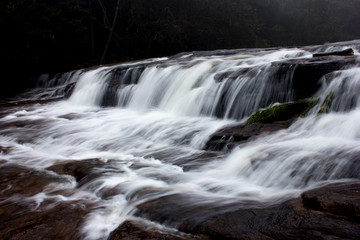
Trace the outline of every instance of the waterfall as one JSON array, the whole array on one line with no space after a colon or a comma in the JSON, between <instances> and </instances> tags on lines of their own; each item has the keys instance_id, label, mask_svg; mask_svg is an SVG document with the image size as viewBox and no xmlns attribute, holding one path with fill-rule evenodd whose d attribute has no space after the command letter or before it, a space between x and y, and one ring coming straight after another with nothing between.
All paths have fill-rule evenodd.
<instances>
[{"instance_id":1,"label":"waterfall","mask_svg":"<svg viewBox=\"0 0 360 240\"><path fill-rule=\"evenodd\" d=\"M215 116L220 118L235 119L239 120L248 116L259 108L268 106L275 102L286 102L294 99L294 95L291 90L291 83L294 66L278 66L277 62L281 60L290 59L301 56L303 58L311 54L302 50L296 49L285 49L278 51L253 55L240 54L228 57L217 57L197 58L184 62L156 62L145 67L134 66L124 70L119 75L119 66L101 68L90 71L82 75L70 100L76 103L95 105L99 106L107 103L140 111L156 110L187 116Z\"/></svg>"},{"instance_id":2,"label":"waterfall","mask_svg":"<svg viewBox=\"0 0 360 240\"><path fill-rule=\"evenodd\" d=\"M357 47L352 62L342 63L344 67L334 66L332 60L324 60L327 72L321 72L312 89L304 88L303 83L307 83L303 69L314 64L311 52L320 47L244 50L220 55L185 54L171 58L154 59L138 62L80 70L56 76L39 89L33 90L22 97L32 99L36 103L1 108L0 123L0 165L14 164L62 179L50 183L40 192L32 195L22 196L22 200L37 208L52 207L51 203L82 201L93 205L82 225L82 238L87 239L106 239L110 232L127 219L137 219L137 208L145 203L166 196L184 196L187 200L181 203L186 209L195 209L199 206L208 206L212 213L236 205L262 206L298 196L303 191L323 184L360 178L360 98L360 72ZM218 152L202 150L211 135L221 129L231 126L245 124L249 116L259 109L266 108L280 103L295 102L304 97L317 99L317 105L288 128L251 139L229 152ZM90 169L85 177L80 179L57 171L57 165L66 164L83 164ZM36 102L37 99L50 99L55 97L63 99L48 103ZM168 220L163 227L176 227L178 223ZM18 201L18 196L9 196L9 200ZM149 224L151 220L141 219ZM338 48L349 47L341 44Z\"/></svg>"}]
</instances>

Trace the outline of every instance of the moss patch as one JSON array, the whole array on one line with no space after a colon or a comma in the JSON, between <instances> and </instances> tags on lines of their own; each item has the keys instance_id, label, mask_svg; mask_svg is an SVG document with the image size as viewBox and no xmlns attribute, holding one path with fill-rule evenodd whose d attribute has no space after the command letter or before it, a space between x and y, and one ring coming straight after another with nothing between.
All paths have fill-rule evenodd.
<instances>
[{"instance_id":1,"label":"moss patch","mask_svg":"<svg viewBox=\"0 0 360 240\"><path fill-rule=\"evenodd\" d=\"M332 92L330 92L325 98L320 107L320 108L318 112L318 114L322 114L329 113L332 103L334 99L334 93Z\"/></svg>"},{"instance_id":2,"label":"moss patch","mask_svg":"<svg viewBox=\"0 0 360 240\"><path fill-rule=\"evenodd\" d=\"M288 120L295 117L298 117L307 112L318 103L318 99L306 99L295 102L287 103L280 104L266 109L262 109L258 110L248 119L247 124L260 123L271 123L277 121L283 121Z\"/></svg>"}]
</instances>

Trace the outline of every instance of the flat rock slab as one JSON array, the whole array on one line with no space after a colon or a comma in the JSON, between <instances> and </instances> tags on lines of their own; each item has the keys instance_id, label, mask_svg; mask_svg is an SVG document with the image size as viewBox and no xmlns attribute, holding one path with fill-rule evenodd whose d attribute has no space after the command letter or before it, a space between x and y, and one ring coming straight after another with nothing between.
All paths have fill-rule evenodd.
<instances>
[{"instance_id":1,"label":"flat rock slab","mask_svg":"<svg viewBox=\"0 0 360 240\"><path fill-rule=\"evenodd\" d=\"M54 200L46 200L39 205L34 202L29 200L33 196L44 191L48 184L66 182L66 178L50 174L45 171L40 171L13 164L3 164L0 168L0 239L15 240L42 239L81 239L80 233L81 227L85 218L91 208L91 204L84 202L80 200L76 201L57 202Z\"/></svg>"},{"instance_id":2,"label":"flat rock slab","mask_svg":"<svg viewBox=\"0 0 360 240\"><path fill-rule=\"evenodd\" d=\"M311 190L305 192L301 195L304 206L310 209L330 213L336 215L345 217L352 221L356 222L360 222L360 182L354 182L352 183L338 183L329 185L324 187Z\"/></svg>"},{"instance_id":3,"label":"flat rock slab","mask_svg":"<svg viewBox=\"0 0 360 240\"><path fill-rule=\"evenodd\" d=\"M205 236L210 239L360 239L359 206L360 192L359 194L360 181L354 182L332 184L304 192L301 197L266 206L248 207L241 203L240 204L222 208L216 208L208 206L194 205L187 207L186 202L187 197L178 195L168 196L142 204L139 208L139 215L164 224L175 224L180 231L199 236Z\"/></svg>"},{"instance_id":4,"label":"flat rock slab","mask_svg":"<svg viewBox=\"0 0 360 240\"><path fill-rule=\"evenodd\" d=\"M141 226L131 221L126 221L112 232L107 240L165 240L169 239L176 240L197 240L204 239L199 237L173 232L166 232L162 230Z\"/></svg>"}]
</instances>

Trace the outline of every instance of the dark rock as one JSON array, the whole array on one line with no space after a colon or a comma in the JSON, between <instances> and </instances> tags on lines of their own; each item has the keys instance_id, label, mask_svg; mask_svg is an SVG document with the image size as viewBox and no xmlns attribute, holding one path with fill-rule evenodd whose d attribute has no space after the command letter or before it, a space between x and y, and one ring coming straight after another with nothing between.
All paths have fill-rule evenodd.
<instances>
[{"instance_id":1,"label":"dark rock","mask_svg":"<svg viewBox=\"0 0 360 240\"><path fill-rule=\"evenodd\" d=\"M117 91L125 86L133 84L137 84L140 77L145 68L146 65L140 64L133 67L127 67L121 66L110 71L107 75L107 84L105 92L101 101L100 105L104 107L111 106L116 106L118 103L118 95Z\"/></svg>"},{"instance_id":2,"label":"dark rock","mask_svg":"<svg viewBox=\"0 0 360 240\"><path fill-rule=\"evenodd\" d=\"M93 170L98 167L102 167L106 164L105 163L97 159L89 159L85 160L73 161L68 161L48 167L47 170L50 170L55 172L59 174L66 174L75 177L76 181L78 182L91 179L97 176L97 174Z\"/></svg>"},{"instance_id":3,"label":"dark rock","mask_svg":"<svg viewBox=\"0 0 360 240\"><path fill-rule=\"evenodd\" d=\"M339 55L334 55L327 55L310 58L295 59L275 62L270 66L270 71L272 71L272 78L285 83L290 79L291 84L290 88L294 91L294 100L302 99L312 97L315 92L320 88L321 84L320 79L327 74L341 69L347 66L355 63L355 56ZM235 80L241 76L245 76L254 77L257 73L257 69L242 68L237 70L217 73L214 77L215 81L222 82L224 79Z\"/></svg>"},{"instance_id":4,"label":"dark rock","mask_svg":"<svg viewBox=\"0 0 360 240\"><path fill-rule=\"evenodd\" d=\"M308 111L313 107L314 107L318 100L301 100L301 101L286 103L273 106L266 109L261 109L257 111L248 119L247 124L260 123L272 123L276 121L283 121L288 120L306 113Z\"/></svg>"},{"instance_id":5,"label":"dark rock","mask_svg":"<svg viewBox=\"0 0 360 240\"><path fill-rule=\"evenodd\" d=\"M182 232L190 233L199 236L206 236L210 239L360 239L359 211L360 181L355 182L332 184L312 190L304 192L301 197L269 205L250 204L242 203L230 205L212 205L205 202L201 203L201 198L197 199L188 196L178 195L166 196L140 205L138 215L171 226L176 226Z\"/></svg>"},{"instance_id":6,"label":"dark rock","mask_svg":"<svg viewBox=\"0 0 360 240\"><path fill-rule=\"evenodd\" d=\"M246 75L250 77L254 75L255 75L254 69L253 72L251 68L242 68L235 71L232 71L222 72L215 74L214 78L216 82L221 82L225 79L229 79L234 80L239 77L243 75Z\"/></svg>"},{"instance_id":7,"label":"dark rock","mask_svg":"<svg viewBox=\"0 0 360 240\"><path fill-rule=\"evenodd\" d=\"M328 94L325 98L323 102L322 102L319 110L318 113L321 114L329 113L334 97L334 93L332 92Z\"/></svg>"},{"instance_id":8,"label":"dark rock","mask_svg":"<svg viewBox=\"0 0 360 240\"><path fill-rule=\"evenodd\" d=\"M199 239L197 240L204 239L196 236L182 234L179 232L164 232L164 230L160 231L160 230L139 225L135 223L130 221L125 221L127 222L122 223L119 227L112 232L107 240L164 240L168 239L177 240L194 240Z\"/></svg>"},{"instance_id":9,"label":"dark rock","mask_svg":"<svg viewBox=\"0 0 360 240\"><path fill-rule=\"evenodd\" d=\"M240 144L244 143L261 135L287 128L300 116L304 114L312 108L317 102L317 100L309 99L311 100L303 100L295 102L281 104L261 110L259 110L253 114L245 124L228 127L220 130L213 134L205 146L205 149L215 151L231 149Z\"/></svg>"},{"instance_id":10,"label":"dark rock","mask_svg":"<svg viewBox=\"0 0 360 240\"><path fill-rule=\"evenodd\" d=\"M52 182L60 183L65 181L63 178L48 174L44 171L37 171L32 169L17 165L13 164L6 164L1 166L0 171L0 200L4 200L11 196L16 194L20 194L26 196L31 196L36 194L42 192L47 185Z\"/></svg>"},{"instance_id":11,"label":"dark rock","mask_svg":"<svg viewBox=\"0 0 360 240\"><path fill-rule=\"evenodd\" d=\"M6 147L0 146L0 153L5 154L6 154L12 149L10 147Z\"/></svg>"},{"instance_id":12,"label":"dark rock","mask_svg":"<svg viewBox=\"0 0 360 240\"><path fill-rule=\"evenodd\" d=\"M210 217L223 212L224 205L216 205L208 204L208 199L204 199L200 196L197 196L189 194L174 194L161 197L144 203L138 206L137 216L152 220L172 227L176 227L182 223L191 219L192 223L199 222L199 223Z\"/></svg>"},{"instance_id":13,"label":"dark rock","mask_svg":"<svg viewBox=\"0 0 360 240\"><path fill-rule=\"evenodd\" d=\"M75 84L77 83L71 83L67 85L66 86L64 89L64 96L65 98L69 98L71 95L75 87Z\"/></svg>"},{"instance_id":14,"label":"dark rock","mask_svg":"<svg viewBox=\"0 0 360 240\"><path fill-rule=\"evenodd\" d=\"M87 206L79 201L60 203L54 206L45 208L33 209L24 203L8 201L0 203L0 239L15 240L42 239L61 239L68 240L81 239L80 229L86 214L88 214Z\"/></svg>"},{"instance_id":15,"label":"dark rock","mask_svg":"<svg viewBox=\"0 0 360 240\"><path fill-rule=\"evenodd\" d=\"M310 209L319 211L326 212L336 215L343 216L352 221L360 222L360 182L355 182L353 183L341 183L333 184L323 187L311 190L304 192L301 196L304 206Z\"/></svg>"},{"instance_id":16,"label":"dark rock","mask_svg":"<svg viewBox=\"0 0 360 240\"><path fill-rule=\"evenodd\" d=\"M276 121L272 123L262 123L246 124L238 125L219 130L219 131L212 135L209 141L205 144L205 149L214 151L225 150L230 150L239 145L254 139L264 134L266 134L287 128L293 123L294 119L283 121Z\"/></svg>"},{"instance_id":17,"label":"dark rock","mask_svg":"<svg viewBox=\"0 0 360 240\"><path fill-rule=\"evenodd\" d=\"M183 223L179 228L181 231L188 232L195 234L204 234L210 236L210 239L360 239L360 225L358 221L359 207L359 192L360 182L354 183L334 184L306 192L301 197L268 207L242 209L212 217L200 223L195 224L189 220ZM317 199L315 205L313 199Z\"/></svg>"},{"instance_id":18,"label":"dark rock","mask_svg":"<svg viewBox=\"0 0 360 240\"><path fill-rule=\"evenodd\" d=\"M3 164L0 169L0 239L16 240L39 239L80 239L79 230L85 218L85 215L89 213L90 204L80 201L57 202L47 200L38 205L31 201L25 201L25 199L44 191L45 187L54 182L59 183L66 181L66 179L55 175L52 175L45 171L40 171L12 164ZM54 194L61 194L66 195L65 192L58 192Z\"/></svg>"},{"instance_id":19,"label":"dark rock","mask_svg":"<svg viewBox=\"0 0 360 240\"><path fill-rule=\"evenodd\" d=\"M327 52L323 53L319 53L313 54L313 57L328 56L347 56L354 55L354 53L353 49L349 48L350 49L346 49L341 51Z\"/></svg>"},{"instance_id":20,"label":"dark rock","mask_svg":"<svg viewBox=\"0 0 360 240\"><path fill-rule=\"evenodd\" d=\"M330 56L328 57L322 57L314 58L308 61L305 61L298 63L295 69L293 77L293 87L296 100L310 97L320 88L321 84L320 78L325 75L332 72L337 71L355 62L354 56L344 57L338 57Z\"/></svg>"}]
</instances>

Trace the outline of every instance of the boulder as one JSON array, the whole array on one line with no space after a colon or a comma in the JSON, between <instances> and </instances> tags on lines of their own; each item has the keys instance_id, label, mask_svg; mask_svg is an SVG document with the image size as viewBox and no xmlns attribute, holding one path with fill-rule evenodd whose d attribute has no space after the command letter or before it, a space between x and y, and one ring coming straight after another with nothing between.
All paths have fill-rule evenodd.
<instances>
[{"instance_id":1,"label":"boulder","mask_svg":"<svg viewBox=\"0 0 360 240\"><path fill-rule=\"evenodd\" d=\"M271 123L263 123L243 124L231 126L220 130L213 134L207 142L205 146L205 150L218 151L227 151L232 149L235 147L252 140L263 135L264 134L268 134L279 130L288 128L293 122L295 118L283 121L275 121Z\"/></svg>"},{"instance_id":2,"label":"boulder","mask_svg":"<svg viewBox=\"0 0 360 240\"><path fill-rule=\"evenodd\" d=\"M276 121L283 121L295 118L305 113L315 106L318 101L314 99L307 100L301 100L296 102L292 102L280 104L270 107L266 109L261 109L257 111L248 119L247 124L260 123L272 123Z\"/></svg>"},{"instance_id":3,"label":"boulder","mask_svg":"<svg viewBox=\"0 0 360 240\"><path fill-rule=\"evenodd\" d=\"M205 146L205 149L215 151L232 149L232 148L257 137L260 135L269 133L283 129L288 128L294 120L295 121L299 116L306 114L311 108L315 106L318 101L317 99L306 99L301 101L279 104L265 109L261 109L255 112L248 120L245 124L242 124L228 127L220 130L213 134Z\"/></svg>"}]
</instances>

